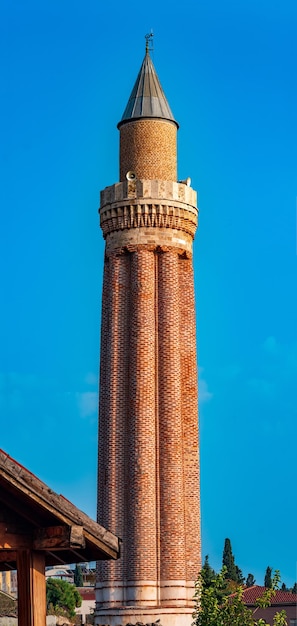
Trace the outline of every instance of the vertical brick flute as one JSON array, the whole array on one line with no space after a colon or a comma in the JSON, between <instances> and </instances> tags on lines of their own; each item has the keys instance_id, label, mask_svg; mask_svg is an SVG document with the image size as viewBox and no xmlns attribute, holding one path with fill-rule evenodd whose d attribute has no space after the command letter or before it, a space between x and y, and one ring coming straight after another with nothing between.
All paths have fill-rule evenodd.
<instances>
[{"instance_id":1,"label":"vertical brick flute","mask_svg":"<svg viewBox=\"0 0 297 626\"><path fill-rule=\"evenodd\" d=\"M102 562L98 565L96 591L96 624L124 625L130 622L151 623L160 618L162 626L190 626L192 619L194 581L200 568L200 503L198 449L198 414L194 287L192 257L192 244L198 221L196 193L187 183L177 182L176 136L178 129L153 66L147 45L145 57L123 116L118 126L120 133L120 182L101 191L100 224L106 241L102 311L99 428L98 522L123 539L121 558L116 562Z\"/></svg>"}]
</instances>

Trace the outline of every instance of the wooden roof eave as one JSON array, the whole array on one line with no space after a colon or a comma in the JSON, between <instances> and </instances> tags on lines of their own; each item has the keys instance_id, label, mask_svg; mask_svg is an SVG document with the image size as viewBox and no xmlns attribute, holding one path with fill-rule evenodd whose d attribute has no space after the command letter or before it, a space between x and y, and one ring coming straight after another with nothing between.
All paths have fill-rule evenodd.
<instances>
[{"instance_id":1,"label":"wooden roof eave","mask_svg":"<svg viewBox=\"0 0 297 626\"><path fill-rule=\"evenodd\" d=\"M48 516L48 525L53 527L53 521L70 527L81 526L85 541L85 548L79 547L78 552L69 547L68 552L76 558L66 561L59 558L59 554L53 550L52 556L59 562L78 562L80 556L82 560L115 559L119 558L120 544L120 539L91 519L74 505L62 496L57 494L30 472L15 461L4 452L0 450L0 476L2 484L1 489L7 489L7 498L10 493L10 505L13 499L17 502L17 497L23 499L28 507L32 508L33 513L37 511L41 514L46 526ZM86 559L91 553L95 556ZM19 506L17 514L21 512ZM12 493L15 498L11 498Z\"/></svg>"}]
</instances>

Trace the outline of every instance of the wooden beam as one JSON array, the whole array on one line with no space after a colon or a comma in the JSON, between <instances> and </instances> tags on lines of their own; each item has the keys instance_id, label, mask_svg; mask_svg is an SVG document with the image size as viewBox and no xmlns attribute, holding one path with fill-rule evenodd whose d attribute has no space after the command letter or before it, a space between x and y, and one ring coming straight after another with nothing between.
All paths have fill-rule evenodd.
<instances>
[{"instance_id":1,"label":"wooden beam","mask_svg":"<svg viewBox=\"0 0 297 626\"><path fill-rule=\"evenodd\" d=\"M17 554L18 593L18 623L22 626L46 626L46 593L45 570L45 557L44 553L31 550L19 550Z\"/></svg>"},{"instance_id":2,"label":"wooden beam","mask_svg":"<svg viewBox=\"0 0 297 626\"><path fill-rule=\"evenodd\" d=\"M35 476L11 458L7 454L0 450L0 498L7 506L27 520L35 527L56 523L71 526L79 523L85 530L84 534L88 551L88 558L93 560L98 558L98 548L102 556L115 559L119 557L119 539L86 515L66 499L55 493Z\"/></svg>"},{"instance_id":3,"label":"wooden beam","mask_svg":"<svg viewBox=\"0 0 297 626\"><path fill-rule=\"evenodd\" d=\"M84 560L83 555L79 553L75 550L72 550L71 553L76 556L78 560L77 562L80 563L84 562Z\"/></svg>"},{"instance_id":4,"label":"wooden beam","mask_svg":"<svg viewBox=\"0 0 297 626\"><path fill-rule=\"evenodd\" d=\"M25 519L35 527L42 522L39 518L38 511L32 507L24 506L24 503L8 491L1 485L0 492L0 501L9 509L13 512L17 514L21 519Z\"/></svg>"},{"instance_id":5,"label":"wooden beam","mask_svg":"<svg viewBox=\"0 0 297 626\"><path fill-rule=\"evenodd\" d=\"M64 560L59 557L58 556L57 554L50 551L47 551L47 554L50 555L51 558L55 564L57 560L59 564L60 563L64 565L69 563L69 561Z\"/></svg>"},{"instance_id":6,"label":"wooden beam","mask_svg":"<svg viewBox=\"0 0 297 626\"><path fill-rule=\"evenodd\" d=\"M0 549L0 563L2 563L16 561L16 551L10 550L6 550Z\"/></svg>"},{"instance_id":7,"label":"wooden beam","mask_svg":"<svg viewBox=\"0 0 297 626\"><path fill-rule=\"evenodd\" d=\"M100 550L104 556L101 557L101 559L109 559L107 558L118 559L120 556L120 552L122 540L116 537L117 541L115 547L111 547L106 543L93 534L92 534L85 529L84 535L87 541L89 541L92 546L96 546L96 548Z\"/></svg>"},{"instance_id":8,"label":"wooden beam","mask_svg":"<svg viewBox=\"0 0 297 626\"><path fill-rule=\"evenodd\" d=\"M76 525L69 526L65 525L54 526L43 528L38 528L34 533L30 532L20 524L9 524L5 522L0 522L0 550L19 550L32 549L45 551L85 548L86 543L82 526Z\"/></svg>"},{"instance_id":9,"label":"wooden beam","mask_svg":"<svg viewBox=\"0 0 297 626\"><path fill-rule=\"evenodd\" d=\"M35 538L33 544L35 550L44 550L48 551L78 548L85 548L85 540L83 527L76 525L69 526L63 525L55 526L44 528L40 528L35 531Z\"/></svg>"},{"instance_id":10,"label":"wooden beam","mask_svg":"<svg viewBox=\"0 0 297 626\"><path fill-rule=\"evenodd\" d=\"M20 526L11 525L4 522L0 522L0 550L5 549L10 549L14 550L23 549L27 549L32 547L32 536L25 530Z\"/></svg>"}]
</instances>

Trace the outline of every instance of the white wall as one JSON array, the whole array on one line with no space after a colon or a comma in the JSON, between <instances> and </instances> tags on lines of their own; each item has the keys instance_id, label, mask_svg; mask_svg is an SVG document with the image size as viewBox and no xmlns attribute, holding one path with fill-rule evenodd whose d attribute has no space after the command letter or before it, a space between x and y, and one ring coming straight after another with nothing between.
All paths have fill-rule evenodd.
<instances>
[{"instance_id":1,"label":"white wall","mask_svg":"<svg viewBox=\"0 0 297 626\"><path fill-rule=\"evenodd\" d=\"M84 600L83 599L82 604L79 608L76 609L76 613L83 616L83 624L85 624L86 620L86 615L90 615L92 608L94 611L95 607L95 600Z\"/></svg>"}]
</instances>

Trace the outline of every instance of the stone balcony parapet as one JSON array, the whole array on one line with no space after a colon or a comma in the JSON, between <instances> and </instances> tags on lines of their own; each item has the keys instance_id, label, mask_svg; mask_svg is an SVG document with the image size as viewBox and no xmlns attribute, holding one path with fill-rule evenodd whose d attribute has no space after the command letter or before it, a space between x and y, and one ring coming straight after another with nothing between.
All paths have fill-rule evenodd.
<instances>
[{"instance_id":1,"label":"stone balcony parapet","mask_svg":"<svg viewBox=\"0 0 297 626\"><path fill-rule=\"evenodd\" d=\"M101 193L100 198L100 206L102 210L107 205L121 202L125 199L137 200L157 198L159 202L162 200L182 202L197 209L197 192L187 185L179 182L158 180L134 180L130 181L126 180L105 188Z\"/></svg>"},{"instance_id":2,"label":"stone balcony parapet","mask_svg":"<svg viewBox=\"0 0 297 626\"><path fill-rule=\"evenodd\" d=\"M171 181L153 180L137 180L131 181L127 180L108 187L101 192L100 223L104 238L113 233L129 229L174 229L174 231L182 231L193 239L198 222L197 193L190 187L185 184Z\"/></svg>"}]
</instances>

